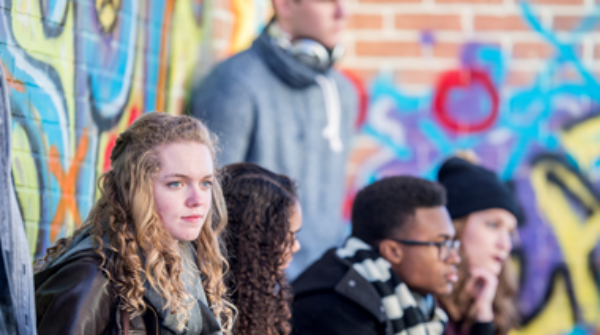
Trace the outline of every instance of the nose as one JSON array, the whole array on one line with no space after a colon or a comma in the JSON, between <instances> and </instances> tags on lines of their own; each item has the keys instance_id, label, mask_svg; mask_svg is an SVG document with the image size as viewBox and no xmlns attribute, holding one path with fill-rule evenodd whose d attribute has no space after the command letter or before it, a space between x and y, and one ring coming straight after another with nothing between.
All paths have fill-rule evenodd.
<instances>
[{"instance_id":1,"label":"nose","mask_svg":"<svg viewBox=\"0 0 600 335\"><path fill-rule=\"evenodd\" d=\"M192 208L198 207L202 206L205 197L204 193L203 189L202 191L199 187L190 187L190 191L186 200L186 206Z\"/></svg>"},{"instance_id":2,"label":"nose","mask_svg":"<svg viewBox=\"0 0 600 335\"><path fill-rule=\"evenodd\" d=\"M337 0L336 2L335 0L336 7L335 14L335 18L339 19L343 19L347 18L348 14L348 9L347 0Z\"/></svg>"},{"instance_id":3,"label":"nose","mask_svg":"<svg viewBox=\"0 0 600 335\"><path fill-rule=\"evenodd\" d=\"M513 245L511 235L508 231L501 235L501 236L499 240L498 247L502 250L508 252L512 250Z\"/></svg>"},{"instance_id":4,"label":"nose","mask_svg":"<svg viewBox=\"0 0 600 335\"><path fill-rule=\"evenodd\" d=\"M458 249L451 249L450 253L447 260L446 259L446 263L450 264L455 265L459 264L461 261L461 257L460 257Z\"/></svg>"},{"instance_id":5,"label":"nose","mask_svg":"<svg viewBox=\"0 0 600 335\"><path fill-rule=\"evenodd\" d=\"M301 248L301 244L298 239L295 239L293 247L293 253L294 253L298 252Z\"/></svg>"}]
</instances>

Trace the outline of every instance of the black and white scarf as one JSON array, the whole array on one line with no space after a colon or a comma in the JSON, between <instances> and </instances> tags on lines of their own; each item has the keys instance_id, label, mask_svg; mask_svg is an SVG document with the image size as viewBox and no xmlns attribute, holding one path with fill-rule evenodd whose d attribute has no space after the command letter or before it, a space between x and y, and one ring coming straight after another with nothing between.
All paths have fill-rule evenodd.
<instances>
[{"instance_id":1,"label":"black and white scarf","mask_svg":"<svg viewBox=\"0 0 600 335\"><path fill-rule=\"evenodd\" d=\"M432 320L427 317L418 306L415 297L406 285L391 268L391 264L369 245L356 237L351 237L346 242L344 246L336 251L338 257L350 262L355 270L364 278L373 285L379 294L387 316L391 323L395 335L442 335L448 319L446 313L436 306Z\"/></svg>"}]
</instances>

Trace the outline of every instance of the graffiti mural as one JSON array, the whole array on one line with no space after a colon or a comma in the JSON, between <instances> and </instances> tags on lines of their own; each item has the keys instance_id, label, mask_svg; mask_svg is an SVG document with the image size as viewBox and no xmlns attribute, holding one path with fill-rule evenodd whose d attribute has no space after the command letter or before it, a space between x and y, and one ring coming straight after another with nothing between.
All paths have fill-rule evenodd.
<instances>
[{"instance_id":1,"label":"graffiti mural","mask_svg":"<svg viewBox=\"0 0 600 335\"><path fill-rule=\"evenodd\" d=\"M360 135L350 163L346 214L356 190L383 176L402 173L434 178L441 161L458 150L472 149L487 167L495 170L511 185L525 214L519 228L521 242L513 254L520 271L521 294L518 302L524 326L514 334L600 334L600 81L581 59L578 47L586 35L600 27L600 8L589 12L571 31L559 34L545 28L528 2L519 2L523 19L554 51L531 85L515 87L508 84L511 55L504 48L474 41L463 44L457 68L444 71L426 93L414 95L384 74L366 85L368 94L360 97L369 107L360 119ZM225 57L247 47L270 15L269 0L234 0L224 1L190 0L0 0L0 65L8 76L13 120L13 174L32 256L38 258L56 239L68 235L83 222L97 196L96 179L111 166L108 157L118 134L144 112L155 111L182 114L197 68L214 63L212 52ZM224 19L232 25L215 44L218 19ZM435 31L423 32L424 49L435 44ZM219 52L211 50L213 44L222 46Z\"/></svg>"},{"instance_id":2,"label":"graffiti mural","mask_svg":"<svg viewBox=\"0 0 600 335\"><path fill-rule=\"evenodd\" d=\"M566 38L560 39L551 31L545 29L533 13L534 9L526 2L521 2L522 17L554 50L554 54L536 76L535 82L529 86L509 87L506 80L511 58L500 46L465 42L460 53L459 68L441 73L435 86L422 95L408 94L390 76L380 75L369 87L370 102L366 119L360 129L360 136L351 159L348 183L347 211L356 192L365 185L384 176L398 174L419 175L433 180L444 159L460 150L473 150L479 157L483 165L496 171L510 184L520 202L524 216L519 228L520 242L514 253L515 262L520 270L520 286L519 306L524 326L514 334L598 334L600 328L600 82L578 57L576 47L582 36L600 24L600 11L592 12Z\"/></svg>"},{"instance_id":3,"label":"graffiti mural","mask_svg":"<svg viewBox=\"0 0 600 335\"><path fill-rule=\"evenodd\" d=\"M226 9L218 9L214 3L206 3L202 0L154 0L150 1L96 0L62 1L0 0L0 64L8 75L13 118L13 174L32 255L36 259L58 238L67 236L84 221L97 195L96 179L111 166L108 158L117 136L142 113L150 111L163 111L176 114L182 113L193 81L196 67L201 63L201 57L211 43L214 21L212 11L221 10L235 22L243 23L243 30L234 30L225 40L227 53L235 52L248 45L263 23L260 14L267 15L267 0L234 0ZM242 9L255 8L251 13Z\"/></svg>"}]
</instances>

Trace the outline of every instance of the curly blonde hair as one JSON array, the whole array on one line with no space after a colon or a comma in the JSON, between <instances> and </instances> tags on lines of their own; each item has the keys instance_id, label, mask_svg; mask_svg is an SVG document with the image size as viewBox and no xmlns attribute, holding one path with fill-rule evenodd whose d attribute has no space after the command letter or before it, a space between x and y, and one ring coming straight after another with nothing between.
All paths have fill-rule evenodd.
<instances>
[{"instance_id":1,"label":"curly blonde hair","mask_svg":"<svg viewBox=\"0 0 600 335\"><path fill-rule=\"evenodd\" d=\"M170 236L164 227L154 205L153 178L161 168L157 148L167 144L179 142L195 142L203 144L208 148L214 161L216 156L215 149L216 139L200 121L188 116L174 116L162 113L149 113L138 118L117 140L110 157L112 169L99 179L100 199L93 207L84 225L69 238L59 239L53 248L49 248L45 257L36 263L36 271L40 270L66 251L75 237L89 228L98 246L95 251L102 259L101 268L107 275L115 292L124 304L124 308L134 317L146 311L144 279L166 300L164 308L180 316L179 329L183 329L188 320L194 300L182 282L182 260L177 242L163 236ZM221 321L223 332L230 333L233 326L235 308L227 299L227 290L224 284L224 274L227 270L228 264L223 254L225 250L220 236L227 223L227 211L219 182L215 182L212 191L212 207L198 238L193 242L197 249L198 267L203 277L203 285L212 311ZM105 253L102 236L107 236L113 252Z\"/></svg>"}]
</instances>

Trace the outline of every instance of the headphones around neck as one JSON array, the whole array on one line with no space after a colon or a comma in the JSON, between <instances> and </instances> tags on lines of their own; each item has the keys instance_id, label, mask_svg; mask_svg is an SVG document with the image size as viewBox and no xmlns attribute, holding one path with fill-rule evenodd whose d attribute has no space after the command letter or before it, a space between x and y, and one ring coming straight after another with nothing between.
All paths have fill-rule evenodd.
<instances>
[{"instance_id":1,"label":"headphones around neck","mask_svg":"<svg viewBox=\"0 0 600 335\"><path fill-rule=\"evenodd\" d=\"M320 43L314 40L306 38L298 39L292 42L290 36L281 29L277 23L273 22L268 26L268 32L273 42L301 62L310 67L319 71L324 72L328 70L333 64L343 56L345 50L343 46L339 44L335 46L333 50L329 50Z\"/></svg>"}]
</instances>

